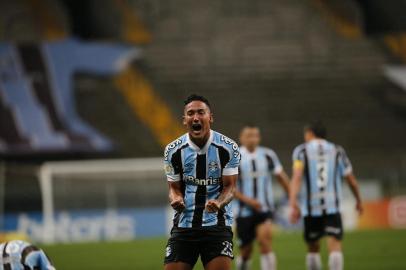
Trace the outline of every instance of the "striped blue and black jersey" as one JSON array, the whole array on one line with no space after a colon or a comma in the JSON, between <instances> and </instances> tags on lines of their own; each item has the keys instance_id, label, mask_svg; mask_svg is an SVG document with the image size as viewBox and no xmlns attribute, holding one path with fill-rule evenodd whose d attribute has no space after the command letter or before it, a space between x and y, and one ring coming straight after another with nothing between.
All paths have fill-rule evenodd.
<instances>
[{"instance_id":1,"label":"striped blue and black jersey","mask_svg":"<svg viewBox=\"0 0 406 270\"><path fill-rule=\"evenodd\" d=\"M233 218L230 203L216 213L208 213L205 209L205 205L208 200L218 198L222 190L222 175L237 175L240 158L239 146L232 140L225 136L215 131L210 131L210 136L205 146L201 149L193 143L188 134L184 134L166 147L164 155L164 160L165 170L168 181L182 181L185 209L181 212L175 213L174 220L174 226L182 228L196 228L210 226L231 226Z\"/></svg>"},{"instance_id":2,"label":"striped blue and black jersey","mask_svg":"<svg viewBox=\"0 0 406 270\"><path fill-rule=\"evenodd\" d=\"M55 270L50 261L44 252L40 249L34 246L27 242L18 240L14 240L0 244L0 251L2 256L0 258L0 270L40 270Z\"/></svg>"},{"instance_id":3,"label":"striped blue and black jersey","mask_svg":"<svg viewBox=\"0 0 406 270\"><path fill-rule=\"evenodd\" d=\"M315 139L296 147L293 153L293 157L294 167L299 166L303 168L303 178L302 191L301 210L303 216L319 216L327 214L334 214L340 212L340 202L342 195L342 178L352 173L352 165L343 148L325 140L319 139Z\"/></svg>"},{"instance_id":4,"label":"striped blue and black jersey","mask_svg":"<svg viewBox=\"0 0 406 270\"><path fill-rule=\"evenodd\" d=\"M283 171L283 168L275 152L269 148L261 147L257 147L255 151L251 153L245 147L241 147L241 157L240 172L237 184L238 190L245 196L258 200L262 206L262 212L273 211L274 209L274 202L272 186L272 181L273 175L277 175ZM236 201L236 208L237 216L242 217L246 217L254 214L254 210L249 206L240 201Z\"/></svg>"}]
</instances>

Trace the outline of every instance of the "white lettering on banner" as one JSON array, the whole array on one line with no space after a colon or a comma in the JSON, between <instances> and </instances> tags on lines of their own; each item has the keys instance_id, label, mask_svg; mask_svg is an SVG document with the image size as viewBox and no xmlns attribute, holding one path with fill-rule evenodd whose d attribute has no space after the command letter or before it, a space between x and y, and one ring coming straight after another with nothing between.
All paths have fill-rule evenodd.
<instances>
[{"instance_id":1,"label":"white lettering on banner","mask_svg":"<svg viewBox=\"0 0 406 270\"><path fill-rule=\"evenodd\" d=\"M391 227L396 228L406 228L406 196L399 196L401 197L396 197L390 200L388 212L389 218L389 223Z\"/></svg>"},{"instance_id":2,"label":"white lettering on banner","mask_svg":"<svg viewBox=\"0 0 406 270\"><path fill-rule=\"evenodd\" d=\"M92 217L87 216L73 217L68 212L61 212L55 220L55 229L54 233L56 242L72 242L95 241L104 239L107 240L126 240L135 238L136 223L132 216L120 215L113 211L109 211L104 214ZM42 241L44 227L42 223L30 218L27 214L21 214L18 218L17 230L22 233L26 234L35 241Z\"/></svg>"}]
</instances>

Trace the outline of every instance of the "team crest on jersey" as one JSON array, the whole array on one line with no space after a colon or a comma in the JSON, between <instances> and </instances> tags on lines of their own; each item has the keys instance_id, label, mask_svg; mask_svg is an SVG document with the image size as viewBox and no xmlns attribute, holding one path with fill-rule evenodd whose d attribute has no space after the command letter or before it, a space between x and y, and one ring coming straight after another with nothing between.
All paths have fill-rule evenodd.
<instances>
[{"instance_id":1,"label":"team crest on jersey","mask_svg":"<svg viewBox=\"0 0 406 270\"><path fill-rule=\"evenodd\" d=\"M208 165L209 170L212 172L213 172L219 169L219 166L217 162L215 161L210 161Z\"/></svg>"}]
</instances>

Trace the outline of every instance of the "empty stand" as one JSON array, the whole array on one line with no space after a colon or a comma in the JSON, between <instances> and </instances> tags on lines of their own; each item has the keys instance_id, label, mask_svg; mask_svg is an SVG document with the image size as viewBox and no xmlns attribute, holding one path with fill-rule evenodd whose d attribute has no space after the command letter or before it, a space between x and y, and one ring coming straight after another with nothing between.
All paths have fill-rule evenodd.
<instances>
[{"instance_id":1,"label":"empty stand","mask_svg":"<svg viewBox=\"0 0 406 270\"><path fill-rule=\"evenodd\" d=\"M358 173L364 177L378 178L391 177L389 171L398 170L406 148L406 120L393 112L392 108L381 103L374 93L379 88L383 90L390 85L382 74L382 66L390 60L375 41L364 38L347 39L336 33L312 1L288 0L223 1L219 2L188 2L179 0L168 3L160 1L137 1L137 10L152 31L154 42L146 48L144 70L156 89L176 113L181 113L182 99L188 94L194 92L205 94L214 104L215 128L237 139L239 130L244 122L257 122L263 129L264 143L273 147L282 157L284 164L289 167L292 148L302 141L301 135L303 123L312 119L324 119L330 131L330 138L348 149ZM379 162L378 156L384 156L388 162Z\"/></svg>"}]
</instances>

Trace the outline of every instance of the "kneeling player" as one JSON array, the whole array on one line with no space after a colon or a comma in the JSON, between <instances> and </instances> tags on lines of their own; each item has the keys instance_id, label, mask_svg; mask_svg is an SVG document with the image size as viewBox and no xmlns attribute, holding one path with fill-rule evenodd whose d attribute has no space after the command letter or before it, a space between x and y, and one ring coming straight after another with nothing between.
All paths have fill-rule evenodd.
<instances>
[{"instance_id":1,"label":"kneeling player","mask_svg":"<svg viewBox=\"0 0 406 270\"><path fill-rule=\"evenodd\" d=\"M9 270L55 270L55 269L49 259L46 255L43 250L27 242L18 240L14 240L0 244L0 251L2 255L0 261L0 269Z\"/></svg>"},{"instance_id":2,"label":"kneeling player","mask_svg":"<svg viewBox=\"0 0 406 270\"><path fill-rule=\"evenodd\" d=\"M237 270L245 270L249 269L250 259L253 247L252 243L255 238L259 244L261 255L261 270L276 270L276 259L271 247L271 220L274 209L272 189L272 175L274 175L288 195L289 187L288 178L282 167L276 154L270 149L259 146L260 140L260 132L258 127L254 126L245 126L242 130L240 135L241 149L240 148L241 156L240 174L237 183L237 190L235 196L238 200L239 208L237 212L237 232L240 244L240 255L237 259Z\"/></svg>"}]
</instances>

